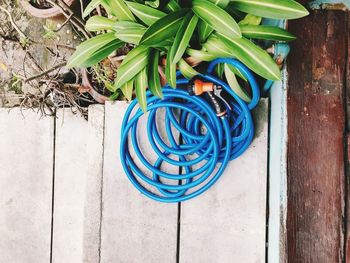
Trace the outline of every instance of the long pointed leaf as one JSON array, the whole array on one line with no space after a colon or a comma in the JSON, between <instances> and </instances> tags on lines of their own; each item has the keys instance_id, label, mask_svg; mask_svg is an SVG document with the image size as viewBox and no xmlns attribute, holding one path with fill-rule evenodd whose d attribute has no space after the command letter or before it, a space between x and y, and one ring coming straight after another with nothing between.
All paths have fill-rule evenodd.
<instances>
[{"instance_id":1,"label":"long pointed leaf","mask_svg":"<svg viewBox=\"0 0 350 263\"><path fill-rule=\"evenodd\" d=\"M234 8L240 11L255 15L269 18L280 19L294 19L306 16L310 13L301 5L297 2L293 0L232 0L230 5Z\"/></svg>"},{"instance_id":2,"label":"long pointed leaf","mask_svg":"<svg viewBox=\"0 0 350 263\"><path fill-rule=\"evenodd\" d=\"M148 85L150 91L156 96L161 98L163 97L162 90L159 73L158 70L159 61L160 53L158 50L152 49L150 56L149 72Z\"/></svg>"},{"instance_id":3,"label":"long pointed leaf","mask_svg":"<svg viewBox=\"0 0 350 263\"><path fill-rule=\"evenodd\" d=\"M97 50L93 53L92 54L90 58L85 58L85 60L81 62L80 67L90 67L97 64L97 63L101 61L107 57L115 51L120 48L124 45L124 42L123 42L119 40L115 40L105 45L98 50Z\"/></svg>"},{"instance_id":4,"label":"long pointed leaf","mask_svg":"<svg viewBox=\"0 0 350 263\"><path fill-rule=\"evenodd\" d=\"M238 39L241 35L239 27L235 20L229 15L226 11L212 3L206 0L193 0L193 5L192 9L198 17L199 17L217 31L229 37L233 38L237 37Z\"/></svg>"},{"instance_id":5,"label":"long pointed leaf","mask_svg":"<svg viewBox=\"0 0 350 263\"><path fill-rule=\"evenodd\" d=\"M143 68L137 75L135 79L135 89L136 97L137 99L141 109L145 112L147 111L147 100L146 96L147 84L147 72L146 68Z\"/></svg>"},{"instance_id":6,"label":"long pointed leaf","mask_svg":"<svg viewBox=\"0 0 350 263\"><path fill-rule=\"evenodd\" d=\"M171 0L166 4L165 9L165 10L170 12L174 12L181 9L180 5L176 2L178 1L172 0Z\"/></svg>"},{"instance_id":7,"label":"long pointed leaf","mask_svg":"<svg viewBox=\"0 0 350 263\"><path fill-rule=\"evenodd\" d=\"M199 20L198 25L198 29L199 39L200 43L204 43L212 32L214 31L212 27L210 27L208 23L202 20Z\"/></svg>"},{"instance_id":8,"label":"long pointed leaf","mask_svg":"<svg viewBox=\"0 0 350 263\"><path fill-rule=\"evenodd\" d=\"M196 27L198 21L198 17L196 16L191 12L189 12L185 17L177 33L176 34L174 43L171 49L171 53L169 53L171 63L176 63L181 59L187 48L194 31Z\"/></svg>"},{"instance_id":9,"label":"long pointed leaf","mask_svg":"<svg viewBox=\"0 0 350 263\"><path fill-rule=\"evenodd\" d=\"M188 11L187 9L181 9L162 18L157 21L149 27L143 36L140 43L144 45L152 46L168 39L169 38L175 35L181 23L184 16Z\"/></svg>"},{"instance_id":10,"label":"long pointed leaf","mask_svg":"<svg viewBox=\"0 0 350 263\"><path fill-rule=\"evenodd\" d=\"M121 90L123 94L128 101L131 101L132 99L132 94L134 86L134 81L133 79L124 84L121 88Z\"/></svg>"},{"instance_id":11,"label":"long pointed leaf","mask_svg":"<svg viewBox=\"0 0 350 263\"><path fill-rule=\"evenodd\" d=\"M281 28L273 26L267 26L263 25L259 26L251 25L244 25L240 26L243 37L244 35L246 38L261 39L279 41L291 41L296 39L296 37L292 34L285 30Z\"/></svg>"},{"instance_id":12,"label":"long pointed leaf","mask_svg":"<svg viewBox=\"0 0 350 263\"><path fill-rule=\"evenodd\" d=\"M126 2L126 3L134 15L138 17L142 22L149 26L156 22L158 20L166 15L167 14L163 12L154 8L141 4L133 2L127 1Z\"/></svg>"},{"instance_id":13,"label":"long pointed leaf","mask_svg":"<svg viewBox=\"0 0 350 263\"><path fill-rule=\"evenodd\" d=\"M242 89L237 80L235 74L227 64L224 65L225 76L228 83L232 90L242 99L247 102L250 102L251 100L246 91Z\"/></svg>"},{"instance_id":14,"label":"long pointed leaf","mask_svg":"<svg viewBox=\"0 0 350 263\"><path fill-rule=\"evenodd\" d=\"M205 61L211 61L215 59L216 57L216 56L212 54L205 51L188 48L186 51L186 54L200 60Z\"/></svg>"},{"instance_id":15,"label":"long pointed leaf","mask_svg":"<svg viewBox=\"0 0 350 263\"><path fill-rule=\"evenodd\" d=\"M93 16L87 20L85 27L87 29L85 30L92 31L113 30L114 28L115 21L111 19L101 16Z\"/></svg>"},{"instance_id":16,"label":"long pointed leaf","mask_svg":"<svg viewBox=\"0 0 350 263\"><path fill-rule=\"evenodd\" d=\"M86 7L84 10L83 15L82 13L83 18L86 18L95 8L101 4L101 0L92 0Z\"/></svg>"},{"instance_id":17,"label":"long pointed leaf","mask_svg":"<svg viewBox=\"0 0 350 263\"><path fill-rule=\"evenodd\" d=\"M80 66L86 61L91 58L92 54L113 41L117 40L115 36L114 37L114 32L110 32L112 33L108 33L96 36L92 38L87 40L79 45L76 50L70 58L68 62L67 67L73 67Z\"/></svg>"},{"instance_id":18,"label":"long pointed leaf","mask_svg":"<svg viewBox=\"0 0 350 263\"><path fill-rule=\"evenodd\" d=\"M221 39L233 56L237 58L241 61L247 66L255 72L265 78L271 80L281 80L281 75L280 70L275 62L267 52L253 43L247 39L243 37L239 39L235 39L229 38L223 35L219 35L219 39Z\"/></svg>"},{"instance_id":19,"label":"long pointed leaf","mask_svg":"<svg viewBox=\"0 0 350 263\"><path fill-rule=\"evenodd\" d=\"M173 88L176 88L176 64L171 63L171 59L170 61L169 56L167 56L165 71L165 73L167 80L168 84Z\"/></svg>"},{"instance_id":20,"label":"long pointed leaf","mask_svg":"<svg viewBox=\"0 0 350 263\"><path fill-rule=\"evenodd\" d=\"M179 69L184 77L188 79L191 79L197 75L199 75L199 73L192 67L183 59L180 59L179 64L178 62Z\"/></svg>"},{"instance_id":21,"label":"long pointed leaf","mask_svg":"<svg viewBox=\"0 0 350 263\"><path fill-rule=\"evenodd\" d=\"M128 7L124 2L123 0L101 0L102 4L110 14L118 18L118 20L131 21L136 21L135 18L131 12Z\"/></svg>"},{"instance_id":22,"label":"long pointed leaf","mask_svg":"<svg viewBox=\"0 0 350 263\"><path fill-rule=\"evenodd\" d=\"M117 71L117 79L115 83L115 87L116 89L120 88L127 82L134 78L142 69L146 67L148 60L149 49L141 46L138 46L128 53L127 57L125 58L123 62L120 66Z\"/></svg>"}]
</instances>

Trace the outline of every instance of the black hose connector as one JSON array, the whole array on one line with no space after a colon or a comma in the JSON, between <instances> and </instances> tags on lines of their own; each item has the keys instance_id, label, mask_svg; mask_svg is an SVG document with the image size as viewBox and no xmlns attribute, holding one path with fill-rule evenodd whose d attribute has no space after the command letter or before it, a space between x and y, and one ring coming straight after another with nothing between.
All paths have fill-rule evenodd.
<instances>
[{"instance_id":1,"label":"black hose connector","mask_svg":"<svg viewBox=\"0 0 350 263\"><path fill-rule=\"evenodd\" d=\"M206 92L206 93L208 100L211 104L215 111L217 116L220 117L222 117L226 115L227 111L225 104L222 99L215 95L214 92L210 91Z\"/></svg>"}]
</instances>

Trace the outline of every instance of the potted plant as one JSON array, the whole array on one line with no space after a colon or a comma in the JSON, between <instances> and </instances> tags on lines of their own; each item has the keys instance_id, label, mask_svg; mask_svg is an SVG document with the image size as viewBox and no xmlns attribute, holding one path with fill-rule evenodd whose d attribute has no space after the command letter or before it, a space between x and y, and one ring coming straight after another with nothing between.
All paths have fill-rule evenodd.
<instances>
[{"instance_id":1,"label":"potted plant","mask_svg":"<svg viewBox=\"0 0 350 263\"><path fill-rule=\"evenodd\" d=\"M43 0L21 0L20 2L24 9L33 16L40 18L56 18L61 16L62 12L60 8L56 6L53 6L49 1ZM63 0L63 1L67 6L71 6L77 1L75 0Z\"/></svg>"},{"instance_id":2,"label":"potted plant","mask_svg":"<svg viewBox=\"0 0 350 263\"><path fill-rule=\"evenodd\" d=\"M141 108L146 109L146 98L145 94L147 87L156 96L162 97L162 72L165 72L166 80L170 86L176 88L176 72L177 68L187 78L191 78L199 73L194 65L207 62L219 57L230 57L238 59L258 75L269 80L279 80L281 76L279 67L265 49L265 43L286 42L295 39L293 35L279 27L262 25L263 18L282 19L293 19L305 16L309 13L303 6L293 0L278 1L274 0L262 0L258 1L242 0L230 0L154 1L94 0L87 7L85 13L90 13L97 5L102 5L108 13L108 18L97 14L89 18L86 25L87 30L98 33L96 36L82 43L70 59L67 66L74 67L90 67L101 62L117 50L127 45L132 46L131 50L117 67L113 85L109 87L115 98L121 93L129 99L134 89ZM239 71L228 65L218 65L217 74L224 78L242 99L249 101L249 95L240 83L244 83L245 79ZM190 64L194 59L196 64Z\"/></svg>"}]
</instances>

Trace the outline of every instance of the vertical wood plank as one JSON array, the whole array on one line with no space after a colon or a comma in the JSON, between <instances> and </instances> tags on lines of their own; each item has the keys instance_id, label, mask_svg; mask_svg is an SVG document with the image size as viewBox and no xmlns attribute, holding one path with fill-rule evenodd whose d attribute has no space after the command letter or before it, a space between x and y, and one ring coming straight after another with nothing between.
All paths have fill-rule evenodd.
<instances>
[{"instance_id":1,"label":"vertical wood plank","mask_svg":"<svg viewBox=\"0 0 350 263\"><path fill-rule=\"evenodd\" d=\"M120 160L120 155L119 151L120 145L121 123L128 104L124 102L116 102L115 104L107 103L105 111L105 136L104 159L103 190L103 199L101 245L101 263L118 262L138 263L141 262L151 263L156 262L165 262L169 263L176 262L177 222L177 204L165 204L153 201L142 195L135 189L124 173ZM144 142L148 141L146 133L140 133L139 141Z\"/></svg>"},{"instance_id":2,"label":"vertical wood plank","mask_svg":"<svg viewBox=\"0 0 350 263\"><path fill-rule=\"evenodd\" d=\"M229 163L224 173L214 186L197 198L181 203L180 261L180 263L188 263L217 262L223 263L238 262L265 262L266 212L267 158L267 135L268 131L267 118L268 112L266 99L260 103L256 111L256 137L247 151L239 158Z\"/></svg>"},{"instance_id":3,"label":"vertical wood plank","mask_svg":"<svg viewBox=\"0 0 350 263\"><path fill-rule=\"evenodd\" d=\"M58 110L56 124L56 140L55 163L54 209L52 261L55 263L62 263L60 262L71 263L82 262L83 257L84 219L84 211L87 174L87 164L88 160L87 147L88 138L89 138L87 121L79 115L75 115L68 109Z\"/></svg>"},{"instance_id":4,"label":"vertical wood plank","mask_svg":"<svg viewBox=\"0 0 350 263\"><path fill-rule=\"evenodd\" d=\"M101 223L102 187L103 165L104 130L104 105L93 105L89 107L88 126L88 140L87 151L88 157L87 161L86 188L84 210L84 228L83 261L85 263L100 263L100 239Z\"/></svg>"},{"instance_id":5,"label":"vertical wood plank","mask_svg":"<svg viewBox=\"0 0 350 263\"><path fill-rule=\"evenodd\" d=\"M349 58L350 50L350 32L349 34L350 27L349 12L347 15L347 63L345 84L346 100L346 115L347 123L346 131L347 135L346 142L346 186L345 215L345 252L344 250L345 258L345 262L350 262L350 56Z\"/></svg>"},{"instance_id":6,"label":"vertical wood plank","mask_svg":"<svg viewBox=\"0 0 350 263\"><path fill-rule=\"evenodd\" d=\"M0 262L7 262L16 263L31 262L46 263L50 261L51 218L52 196L54 128L53 118L41 118L36 112L24 110L22 114L19 108L10 110L6 109L0 109L0 173L1 177L0 184Z\"/></svg>"},{"instance_id":7,"label":"vertical wood plank","mask_svg":"<svg viewBox=\"0 0 350 263\"><path fill-rule=\"evenodd\" d=\"M333 11L313 11L309 16L303 19L290 21L289 26L291 32L299 37L292 45L292 52L289 57L289 61L288 120L288 132L289 136L288 149L288 217L287 221L288 235L288 258L290 262L316 262L320 263L341 262L343 250L343 238L342 223L344 200L344 146L343 135L345 127L345 121L343 99L343 83L346 54L346 13Z\"/></svg>"}]
</instances>

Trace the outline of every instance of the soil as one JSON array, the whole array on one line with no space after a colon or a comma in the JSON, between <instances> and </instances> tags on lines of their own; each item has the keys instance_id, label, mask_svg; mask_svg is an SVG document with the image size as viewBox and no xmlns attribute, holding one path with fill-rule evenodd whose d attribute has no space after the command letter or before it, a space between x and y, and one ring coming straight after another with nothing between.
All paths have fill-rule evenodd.
<instances>
[{"instance_id":1,"label":"soil","mask_svg":"<svg viewBox=\"0 0 350 263\"><path fill-rule=\"evenodd\" d=\"M35 7L39 9L48 9L52 7L52 5L46 1L44 0L31 0L30 3Z\"/></svg>"}]
</instances>

